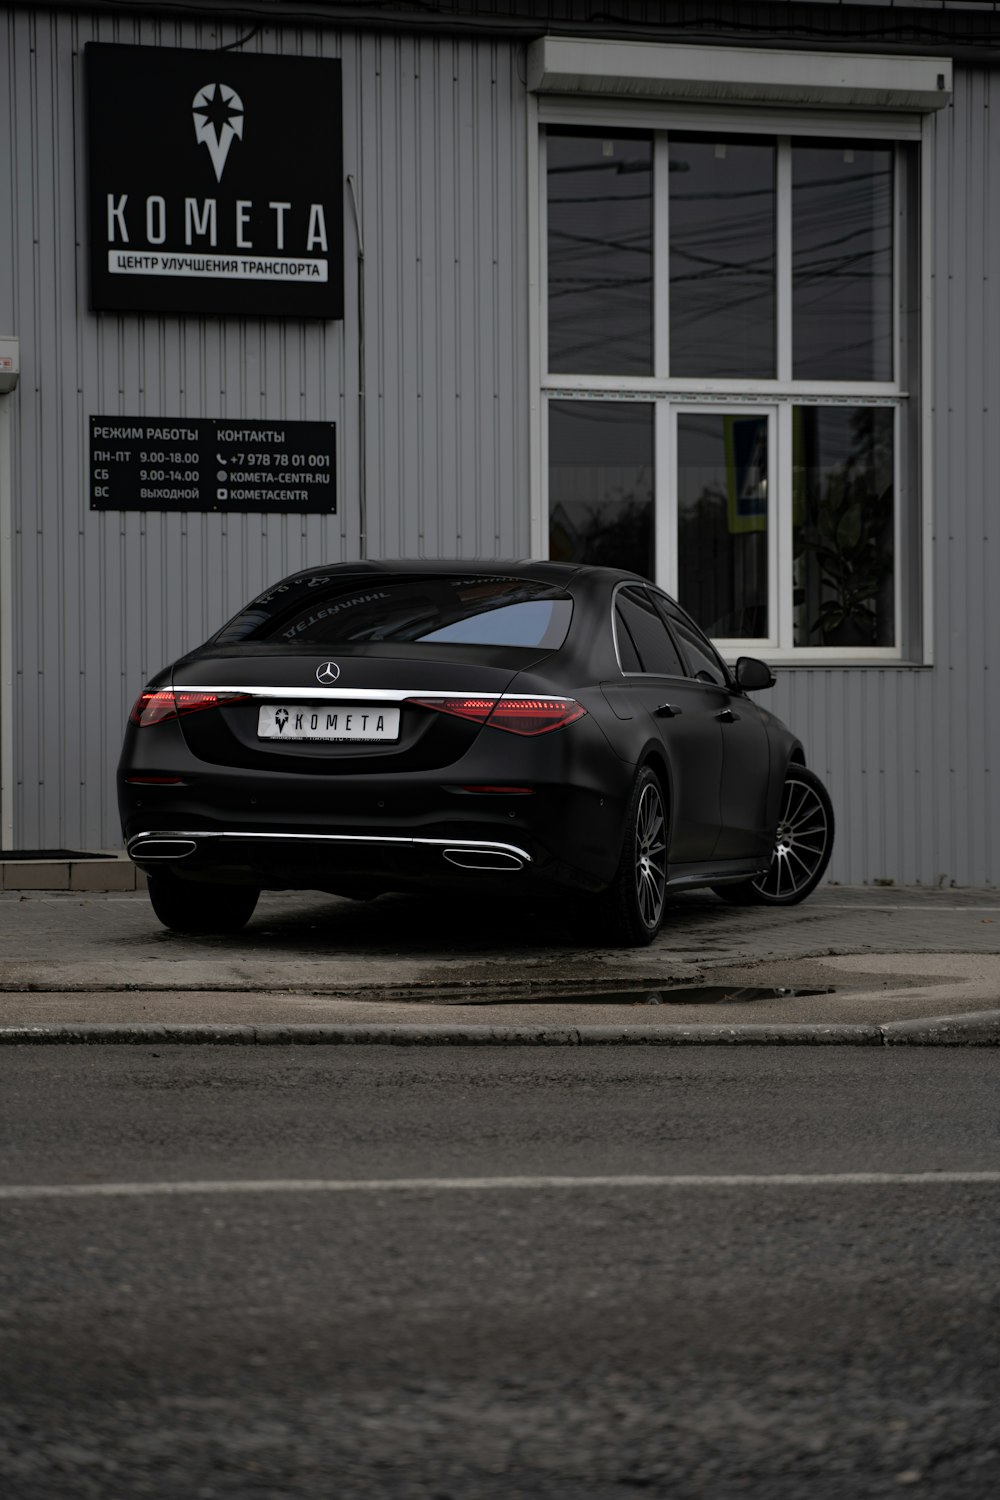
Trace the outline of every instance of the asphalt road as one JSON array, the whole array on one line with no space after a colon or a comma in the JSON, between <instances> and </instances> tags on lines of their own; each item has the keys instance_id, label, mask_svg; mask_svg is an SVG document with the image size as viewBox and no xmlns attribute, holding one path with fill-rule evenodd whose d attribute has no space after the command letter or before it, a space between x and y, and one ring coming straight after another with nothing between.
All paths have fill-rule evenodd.
<instances>
[{"instance_id":1,"label":"asphalt road","mask_svg":"<svg viewBox=\"0 0 1000 1500\"><path fill-rule=\"evenodd\" d=\"M11 1500L233 1497L599 1500L635 1495L801 1500L909 1494L993 1499L1000 1459L998 1236L1000 1225L997 1064L993 1051L448 1049L6 1048L2 1092L0 1340L0 1489Z\"/></svg>"}]
</instances>

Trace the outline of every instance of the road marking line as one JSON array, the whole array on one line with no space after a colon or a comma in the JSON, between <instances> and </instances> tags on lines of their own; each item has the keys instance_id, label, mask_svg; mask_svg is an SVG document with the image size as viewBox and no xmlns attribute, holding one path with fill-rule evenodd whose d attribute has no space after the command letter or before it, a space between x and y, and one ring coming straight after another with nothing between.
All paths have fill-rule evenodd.
<instances>
[{"instance_id":1,"label":"road marking line","mask_svg":"<svg viewBox=\"0 0 1000 1500\"><path fill-rule=\"evenodd\" d=\"M0 1201L89 1198L172 1197L203 1194L318 1193L350 1193L371 1194L380 1192L598 1189L617 1188L714 1188L779 1187L974 1185L1000 1185L1000 1171L904 1172L713 1175L530 1176L470 1178L247 1180L112 1183L0 1186Z\"/></svg>"}]
</instances>

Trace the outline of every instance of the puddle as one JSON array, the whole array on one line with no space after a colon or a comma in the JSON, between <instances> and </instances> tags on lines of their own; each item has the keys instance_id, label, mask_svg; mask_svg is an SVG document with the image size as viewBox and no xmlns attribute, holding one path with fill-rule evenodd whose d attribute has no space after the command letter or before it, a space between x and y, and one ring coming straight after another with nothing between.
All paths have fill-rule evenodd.
<instances>
[{"instance_id":1,"label":"puddle","mask_svg":"<svg viewBox=\"0 0 1000 1500\"><path fill-rule=\"evenodd\" d=\"M502 1004L615 1005L642 1006L735 1004L765 1000L805 998L836 993L835 987L721 986L708 985L656 990L644 990L520 996L501 999L494 997L463 997L446 1003L463 1005L482 1006Z\"/></svg>"}]
</instances>

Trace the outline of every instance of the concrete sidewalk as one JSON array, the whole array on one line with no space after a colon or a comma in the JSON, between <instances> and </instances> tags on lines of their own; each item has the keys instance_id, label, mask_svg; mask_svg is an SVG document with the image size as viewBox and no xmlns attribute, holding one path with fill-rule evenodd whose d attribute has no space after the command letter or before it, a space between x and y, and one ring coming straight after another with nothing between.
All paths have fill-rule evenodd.
<instances>
[{"instance_id":1,"label":"concrete sidewalk","mask_svg":"<svg viewBox=\"0 0 1000 1500\"><path fill-rule=\"evenodd\" d=\"M706 891L675 899L659 941L646 950L582 948L558 906L491 908L395 896L362 905L316 894L264 895L249 928L234 937L193 939L168 933L155 921L144 892L4 892L0 897L0 1024L7 1038L93 1024L112 1028L241 1027L243 1039L277 1037L283 1028L432 1028L441 1040L466 1028L506 1028L519 1037L539 1032L650 1031L702 1041L705 1027L731 1041L734 1029L791 1041L805 1033L819 1040L888 1039L886 1028L943 1017L977 1017L956 1030L1000 1038L1000 892L990 891L825 887L799 908L731 908Z\"/></svg>"}]
</instances>

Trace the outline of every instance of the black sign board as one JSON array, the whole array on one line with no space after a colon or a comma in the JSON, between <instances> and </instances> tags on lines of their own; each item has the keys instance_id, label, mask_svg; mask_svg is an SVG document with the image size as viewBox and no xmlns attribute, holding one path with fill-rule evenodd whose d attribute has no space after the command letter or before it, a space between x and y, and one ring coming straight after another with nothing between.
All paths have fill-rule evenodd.
<instances>
[{"instance_id":1,"label":"black sign board","mask_svg":"<svg viewBox=\"0 0 1000 1500\"><path fill-rule=\"evenodd\" d=\"M286 512L336 512L335 450L335 424L316 422L268 422L222 419L90 417L90 503L93 510Z\"/></svg>"},{"instance_id":2,"label":"black sign board","mask_svg":"<svg viewBox=\"0 0 1000 1500\"><path fill-rule=\"evenodd\" d=\"M96 310L332 318L343 317L342 67L337 60L89 43L86 48L90 223L91 307Z\"/></svg>"}]
</instances>

